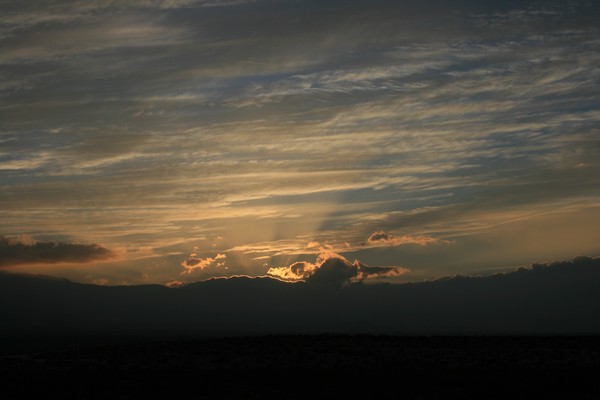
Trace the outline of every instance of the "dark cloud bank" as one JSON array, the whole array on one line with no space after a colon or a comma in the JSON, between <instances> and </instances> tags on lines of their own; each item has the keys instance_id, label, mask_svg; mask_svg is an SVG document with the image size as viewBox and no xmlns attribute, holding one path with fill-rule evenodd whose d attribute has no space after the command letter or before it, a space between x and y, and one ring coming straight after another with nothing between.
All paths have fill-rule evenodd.
<instances>
[{"instance_id":1,"label":"dark cloud bank","mask_svg":"<svg viewBox=\"0 0 600 400\"><path fill-rule=\"evenodd\" d=\"M109 258L113 255L111 251L103 247L96 244L79 244L59 242L46 242L36 241L30 238L25 241L20 239L14 239L0 236L0 267L9 267L13 265L24 264L52 264L69 262L70 263L82 263L105 259Z\"/></svg>"},{"instance_id":2,"label":"dark cloud bank","mask_svg":"<svg viewBox=\"0 0 600 400\"><path fill-rule=\"evenodd\" d=\"M4 335L35 334L202 334L313 333L321 332L421 334L600 334L600 258L578 257L571 261L538 264L509 273L483 277L454 277L431 282L398 285L353 283L344 287L312 284L308 282L289 283L269 278L245 278L215 279L173 288L158 285L109 287L73 283L69 281L4 273L0 274L1 315L0 330Z\"/></svg>"}]
</instances>

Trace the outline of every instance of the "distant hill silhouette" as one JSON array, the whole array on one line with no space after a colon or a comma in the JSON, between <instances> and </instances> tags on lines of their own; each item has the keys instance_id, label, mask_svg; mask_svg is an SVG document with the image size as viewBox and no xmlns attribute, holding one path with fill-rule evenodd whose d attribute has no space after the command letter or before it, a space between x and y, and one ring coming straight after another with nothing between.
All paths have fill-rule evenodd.
<instances>
[{"instance_id":1,"label":"distant hill silhouette","mask_svg":"<svg viewBox=\"0 0 600 400\"><path fill-rule=\"evenodd\" d=\"M600 258L578 257L571 261L538 264L509 273L483 277L454 277L429 282L397 285L385 284L355 284L344 287L331 287L301 283L288 283L268 278L246 278L215 279L173 288L156 285L128 286L102 286L74 283L63 279L0 273L0 335L120 335L124 334L143 335L294 333L338 332L343 333L432 334L600 334Z\"/></svg>"}]
</instances>

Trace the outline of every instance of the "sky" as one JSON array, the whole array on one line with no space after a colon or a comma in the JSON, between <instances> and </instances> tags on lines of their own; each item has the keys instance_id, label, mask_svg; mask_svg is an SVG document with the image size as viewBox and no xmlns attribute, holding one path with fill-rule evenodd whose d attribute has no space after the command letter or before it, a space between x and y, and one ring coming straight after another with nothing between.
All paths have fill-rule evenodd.
<instances>
[{"instance_id":1,"label":"sky","mask_svg":"<svg viewBox=\"0 0 600 400\"><path fill-rule=\"evenodd\" d=\"M488 274L538 262L600 255L600 5L593 1L473 1L151 0L0 1L0 270L39 273L95 284L179 284L227 275L270 276L290 281L309 280L340 264L351 281L398 282L430 280L445 276Z\"/></svg>"}]
</instances>

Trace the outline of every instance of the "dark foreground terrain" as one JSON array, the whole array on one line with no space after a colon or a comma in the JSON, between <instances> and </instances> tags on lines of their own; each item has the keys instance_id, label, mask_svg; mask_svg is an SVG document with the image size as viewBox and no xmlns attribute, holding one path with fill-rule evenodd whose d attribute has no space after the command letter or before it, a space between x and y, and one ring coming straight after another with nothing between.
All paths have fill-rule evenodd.
<instances>
[{"instance_id":1,"label":"dark foreground terrain","mask_svg":"<svg viewBox=\"0 0 600 400\"><path fill-rule=\"evenodd\" d=\"M134 343L129 339L98 343L83 342L67 345L64 341L57 349L23 353L6 351L0 356L1 399L25 398L32 395L36 398L171 398L178 395L210 399L251 399L255 398L304 399L322 395L338 398L342 396L366 396L370 398L478 398L551 398L600 399L600 337L464 337L375 336L367 335L307 335L303 336L269 336L139 341Z\"/></svg>"}]
</instances>

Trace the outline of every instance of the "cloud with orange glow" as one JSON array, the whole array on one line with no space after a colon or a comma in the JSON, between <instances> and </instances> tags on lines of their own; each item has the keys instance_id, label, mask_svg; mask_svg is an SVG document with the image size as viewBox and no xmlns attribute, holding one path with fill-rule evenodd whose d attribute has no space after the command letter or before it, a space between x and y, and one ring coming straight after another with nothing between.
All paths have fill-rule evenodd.
<instances>
[{"instance_id":1,"label":"cloud with orange glow","mask_svg":"<svg viewBox=\"0 0 600 400\"><path fill-rule=\"evenodd\" d=\"M423 246L440 242L439 240L433 237L426 235L413 236L408 234L401 236L397 236L389 234L383 231L376 231L370 235L365 245L371 247L398 246L408 244L415 244Z\"/></svg>"},{"instance_id":2,"label":"cloud with orange glow","mask_svg":"<svg viewBox=\"0 0 600 400\"><path fill-rule=\"evenodd\" d=\"M186 269L180 274L189 274L196 270L203 270L210 267L215 267L217 268L225 266L225 261L224 261L227 257L225 254L219 253L213 258L209 257L205 258L200 258L195 254L191 254L189 258L183 261L180 265Z\"/></svg>"},{"instance_id":3,"label":"cloud with orange glow","mask_svg":"<svg viewBox=\"0 0 600 400\"><path fill-rule=\"evenodd\" d=\"M180 281L176 280L172 280L174 281L170 281L164 284L164 286L171 288L177 288L185 285L185 282Z\"/></svg>"},{"instance_id":4,"label":"cloud with orange glow","mask_svg":"<svg viewBox=\"0 0 600 400\"><path fill-rule=\"evenodd\" d=\"M403 267L371 267L357 260L352 263L342 256L333 252L323 252L317 258L316 262L314 263L304 261L296 262L287 267L275 267L268 270L267 275L276 278L287 281L304 281L308 283L315 284L338 286L342 286L351 282L358 282L374 278L398 276L407 273L409 270Z\"/></svg>"}]
</instances>

